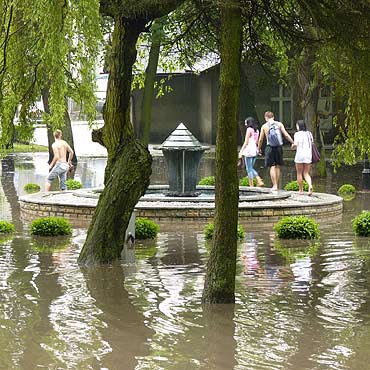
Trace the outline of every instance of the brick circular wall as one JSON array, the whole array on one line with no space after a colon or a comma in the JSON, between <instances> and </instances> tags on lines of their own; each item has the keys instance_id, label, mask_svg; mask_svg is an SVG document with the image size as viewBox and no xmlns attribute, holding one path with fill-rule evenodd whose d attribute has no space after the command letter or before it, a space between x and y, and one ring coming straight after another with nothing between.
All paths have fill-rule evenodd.
<instances>
[{"instance_id":1,"label":"brick circular wall","mask_svg":"<svg viewBox=\"0 0 370 370\"><path fill-rule=\"evenodd\" d=\"M341 218L343 207L342 198L331 194L315 193L313 197L303 196L292 193L291 197L279 200L265 201L239 202L239 221L243 223L253 220L254 225L277 222L282 216L300 215L312 216L319 221L334 221ZM39 217L55 216L67 218L76 227L87 227L91 220L97 203L97 199L72 196L74 191L64 192L40 193L23 196L20 199L21 218L30 221ZM203 204L197 207L192 203L185 203L179 206L167 202L159 207L157 202L139 201L135 209L136 217L145 217L160 222L178 223L180 221L185 221L193 224L210 222L214 216L214 207L212 203L206 206Z\"/></svg>"}]
</instances>

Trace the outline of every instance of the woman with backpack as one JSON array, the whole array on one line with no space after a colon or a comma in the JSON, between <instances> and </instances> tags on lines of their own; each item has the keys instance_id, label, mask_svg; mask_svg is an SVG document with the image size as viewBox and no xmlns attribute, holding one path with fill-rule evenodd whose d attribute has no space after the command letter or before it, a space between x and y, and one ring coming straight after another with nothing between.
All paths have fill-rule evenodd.
<instances>
[{"instance_id":1,"label":"woman with backpack","mask_svg":"<svg viewBox=\"0 0 370 370\"><path fill-rule=\"evenodd\" d=\"M299 194L303 194L303 178L305 179L308 185L308 195L311 196L313 191L312 180L310 174L312 159L312 148L311 146L313 141L311 132L307 130L305 122L302 120L298 120L296 124L297 131L294 135L294 145L291 147L296 149L295 162L296 169L297 175L297 180L299 187Z\"/></svg>"},{"instance_id":2,"label":"woman with backpack","mask_svg":"<svg viewBox=\"0 0 370 370\"><path fill-rule=\"evenodd\" d=\"M254 186L253 179L256 178L257 182L257 186L265 186L263 181L254 167L258 153L257 144L259 136L258 123L254 118L248 117L245 121L246 129L246 133L244 142L240 150L239 154L239 158L244 157L244 160L248 176L249 182L249 186L252 187Z\"/></svg>"}]
</instances>

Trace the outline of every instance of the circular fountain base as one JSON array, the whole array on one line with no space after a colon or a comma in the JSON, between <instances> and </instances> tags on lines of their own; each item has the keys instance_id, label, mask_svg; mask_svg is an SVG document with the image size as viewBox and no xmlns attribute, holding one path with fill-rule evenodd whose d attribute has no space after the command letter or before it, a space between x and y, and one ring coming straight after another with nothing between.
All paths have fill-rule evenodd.
<instances>
[{"instance_id":1,"label":"circular fountain base","mask_svg":"<svg viewBox=\"0 0 370 370\"><path fill-rule=\"evenodd\" d=\"M320 221L329 221L334 222L342 218L343 199L332 194L320 193L315 193L311 196L301 195L296 192L278 191L273 192L269 189L240 187L239 212L239 222L246 223L253 220L254 226L277 222L282 216L301 215L311 216ZM151 186L135 207L136 217L146 217L155 221L176 223L183 221L202 225L214 218L214 196L212 196L213 187L203 186L198 189L202 195L197 197L174 197L162 195L166 190L166 186ZM75 227L86 227L90 222L102 189L81 189L72 191L40 193L20 196L20 205L22 218L26 220L32 220L38 217L57 216L67 218Z\"/></svg>"}]
</instances>

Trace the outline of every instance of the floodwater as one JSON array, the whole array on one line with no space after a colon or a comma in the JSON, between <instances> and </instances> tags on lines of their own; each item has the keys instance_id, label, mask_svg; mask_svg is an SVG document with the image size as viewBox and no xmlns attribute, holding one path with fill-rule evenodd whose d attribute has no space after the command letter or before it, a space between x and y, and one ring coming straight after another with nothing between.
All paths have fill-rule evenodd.
<instances>
[{"instance_id":1,"label":"floodwater","mask_svg":"<svg viewBox=\"0 0 370 370\"><path fill-rule=\"evenodd\" d=\"M203 369L209 370L310 369L369 369L370 323L370 238L355 237L350 222L362 209L370 209L370 194L360 193L351 201L345 202L342 222L333 224L330 220L321 225L321 238L316 242L280 242L275 239L271 227L258 227L247 225L247 235L239 245L235 305L201 305L207 249L202 231L184 227L176 231L161 231L156 241L137 243L135 249L124 250L122 263L83 269L75 263L86 235L86 229L75 229L72 238L49 241L31 238L27 224L21 221L17 199L27 182L43 183L47 170L45 153L10 157L2 160L0 204L2 219L12 220L18 230L12 238L0 240L0 369L119 369L176 370ZM81 159L76 175L88 186L101 186L105 159ZM347 183L360 184L361 167L341 170L336 176L331 172L326 180L315 180L316 187L335 193L340 184ZM155 159L156 170L152 178L153 183L165 182L162 158ZM200 171L201 177L213 174L213 161L204 159ZM293 167L284 167L284 182L295 178ZM266 172L260 172L267 179Z\"/></svg>"}]
</instances>

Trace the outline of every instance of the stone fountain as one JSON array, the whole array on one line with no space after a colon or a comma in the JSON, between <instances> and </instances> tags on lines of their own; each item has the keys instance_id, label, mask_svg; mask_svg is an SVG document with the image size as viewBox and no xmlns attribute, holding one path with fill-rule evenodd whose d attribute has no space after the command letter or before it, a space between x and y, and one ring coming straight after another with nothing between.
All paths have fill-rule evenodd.
<instances>
[{"instance_id":1,"label":"stone fountain","mask_svg":"<svg viewBox=\"0 0 370 370\"><path fill-rule=\"evenodd\" d=\"M197 186L197 173L202 156L207 147L202 145L185 126L182 122L158 148L162 150L168 170L168 185L151 185L137 204L135 210L136 217L146 217L159 222L175 222L184 221L201 226L213 219L215 206L214 186ZM342 217L342 198L335 195L320 193L314 193L312 197L299 195L295 192L282 191L274 192L265 188L250 188L241 186L239 196L239 222L246 222L254 220L254 227L267 222L274 223L284 216L291 215L306 215L325 220L335 220ZM22 216L26 221L36 217L55 216L63 216L70 220L74 225L84 227L89 224L102 189L81 189L72 191L39 193L19 197Z\"/></svg>"},{"instance_id":2,"label":"stone fountain","mask_svg":"<svg viewBox=\"0 0 370 370\"><path fill-rule=\"evenodd\" d=\"M167 138L160 147L166 160L168 171L169 188L168 195L173 196L185 197L188 196L198 196L200 192L196 190L197 181L197 174L201 158L205 150L210 148L202 145L200 143L186 127L182 122Z\"/></svg>"}]
</instances>

